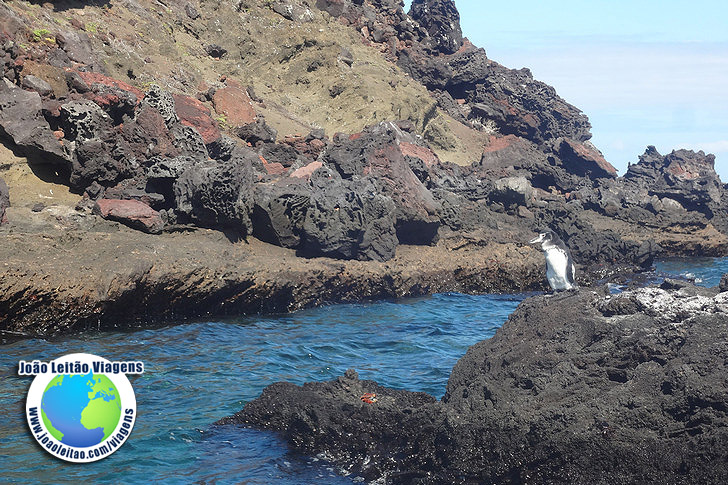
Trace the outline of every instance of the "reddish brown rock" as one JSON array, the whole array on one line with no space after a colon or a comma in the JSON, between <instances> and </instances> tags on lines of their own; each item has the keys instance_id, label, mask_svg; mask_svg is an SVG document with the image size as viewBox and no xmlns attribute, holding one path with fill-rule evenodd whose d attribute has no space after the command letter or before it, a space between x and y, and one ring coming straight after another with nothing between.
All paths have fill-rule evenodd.
<instances>
[{"instance_id":1,"label":"reddish brown rock","mask_svg":"<svg viewBox=\"0 0 728 485\"><path fill-rule=\"evenodd\" d=\"M404 156L411 156L420 159L428 168L439 163L439 160L436 154L428 148L410 143L406 142L400 142L400 150Z\"/></svg>"},{"instance_id":2,"label":"reddish brown rock","mask_svg":"<svg viewBox=\"0 0 728 485\"><path fill-rule=\"evenodd\" d=\"M213 96L213 105L216 112L225 118L225 123L231 127L237 128L252 123L256 120L256 113L253 107L252 102L248 94L243 87L229 79L225 88L218 89Z\"/></svg>"},{"instance_id":3,"label":"reddish brown rock","mask_svg":"<svg viewBox=\"0 0 728 485\"><path fill-rule=\"evenodd\" d=\"M572 173L593 178L612 178L616 177L617 173L616 169L608 162L604 158L602 154L589 142L581 143L571 139L564 138L556 141L556 149L558 154L562 159L567 169Z\"/></svg>"},{"instance_id":4,"label":"reddish brown rock","mask_svg":"<svg viewBox=\"0 0 728 485\"><path fill-rule=\"evenodd\" d=\"M187 96L173 94L175 102L175 110L182 124L194 128L202 137L205 144L209 144L220 139L221 134L216 122L212 119L210 110L200 101L194 98Z\"/></svg>"},{"instance_id":5,"label":"reddish brown rock","mask_svg":"<svg viewBox=\"0 0 728 485\"><path fill-rule=\"evenodd\" d=\"M309 180L314 171L315 171L323 166L322 162L318 161L315 161L311 163L292 172L290 176L296 178L303 178Z\"/></svg>"},{"instance_id":6,"label":"reddish brown rock","mask_svg":"<svg viewBox=\"0 0 728 485\"><path fill-rule=\"evenodd\" d=\"M174 157L180 154L179 150L175 145L175 141L168 128L162 115L155 109L149 106L144 106L137 114L135 119L129 123L125 123L122 129L125 137L133 151L140 156L146 155L168 157Z\"/></svg>"},{"instance_id":7,"label":"reddish brown rock","mask_svg":"<svg viewBox=\"0 0 728 485\"><path fill-rule=\"evenodd\" d=\"M492 134L489 138L489 144L483 149L484 153L490 153L501 150L507 148L519 140L515 135L507 135L503 137L498 137Z\"/></svg>"},{"instance_id":8,"label":"reddish brown rock","mask_svg":"<svg viewBox=\"0 0 728 485\"><path fill-rule=\"evenodd\" d=\"M137 102L140 102L144 96L144 92L122 81L94 72L90 72L78 71L78 73L81 78L87 85L91 86L94 84L100 84L110 88L114 88L129 92L135 95L137 99Z\"/></svg>"},{"instance_id":9,"label":"reddish brown rock","mask_svg":"<svg viewBox=\"0 0 728 485\"><path fill-rule=\"evenodd\" d=\"M145 204L137 200L105 199L100 199L96 203L93 209L93 213L106 219L119 222L132 228L153 234L161 233L164 226L164 224L159 213Z\"/></svg>"},{"instance_id":10,"label":"reddish brown rock","mask_svg":"<svg viewBox=\"0 0 728 485\"><path fill-rule=\"evenodd\" d=\"M265 162L263 165L266 171L270 175L280 175L284 174L287 170L281 163L277 162L269 163Z\"/></svg>"}]
</instances>

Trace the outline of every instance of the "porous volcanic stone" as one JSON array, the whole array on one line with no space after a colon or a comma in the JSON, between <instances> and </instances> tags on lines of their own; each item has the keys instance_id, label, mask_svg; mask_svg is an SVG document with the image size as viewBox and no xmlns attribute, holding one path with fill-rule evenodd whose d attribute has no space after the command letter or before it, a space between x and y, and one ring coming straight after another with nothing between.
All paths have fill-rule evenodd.
<instances>
[{"instance_id":1,"label":"porous volcanic stone","mask_svg":"<svg viewBox=\"0 0 728 485\"><path fill-rule=\"evenodd\" d=\"M308 453L321 453L368 480L385 479L387 483L668 483L672 484L725 483L728 478L728 384L725 378L728 368L728 293L686 285L673 289L649 287L612 295L606 290L583 289L552 296L537 296L524 301L494 337L474 345L454 367L441 402L425 395L392 390L358 378L353 371L329 383L309 383L301 387L279 383L268 388L239 413L219 423L237 423L282 431L290 446ZM365 393L376 393L377 402L367 403L361 399Z\"/></svg>"}]
</instances>

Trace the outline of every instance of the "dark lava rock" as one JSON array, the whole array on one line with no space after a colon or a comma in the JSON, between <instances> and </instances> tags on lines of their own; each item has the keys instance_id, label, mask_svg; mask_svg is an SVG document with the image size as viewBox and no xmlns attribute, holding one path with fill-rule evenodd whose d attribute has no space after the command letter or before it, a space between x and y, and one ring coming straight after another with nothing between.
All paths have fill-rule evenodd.
<instances>
[{"instance_id":1,"label":"dark lava rock","mask_svg":"<svg viewBox=\"0 0 728 485\"><path fill-rule=\"evenodd\" d=\"M80 94L83 94L90 91L91 88L88 85L83 79L78 72L69 70L65 74L66 81L68 88L75 91Z\"/></svg>"},{"instance_id":2,"label":"dark lava rock","mask_svg":"<svg viewBox=\"0 0 728 485\"><path fill-rule=\"evenodd\" d=\"M349 65L347 66L352 66L355 60L353 55L350 50L344 47L342 47L339 54L338 59L339 60L345 64Z\"/></svg>"},{"instance_id":3,"label":"dark lava rock","mask_svg":"<svg viewBox=\"0 0 728 485\"><path fill-rule=\"evenodd\" d=\"M724 292L728 291L728 273L722 276L720 282L719 287L720 292Z\"/></svg>"},{"instance_id":4,"label":"dark lava rock","mask_svg":"<svg viewBox=\"0 0 728 485\"><path fill-rule=\"evenodd\" d=\"M104 199L100 199L96 201L93 209L93 213L107 219L119 222L132 228L153 234L157 234L163 231L164 223L159 213L147 205L137 200Z\"/></svg>"},{"instance_id":5,"label":"dark lava rock","mask_svg":"<svg viewBox=\"0 0 728 485\"><path fill-rule=\"evenodd\" d=\"M299 1L283 0L274 0L271 5L271 9L288 20L300 22L309 21L313 19L313 14L310 9Z\"/></svg>"},{"instance_id":6,"label":"dark lava rock","mask_svg":"<svg viewBox=\"0 0 728 485\"><path fill-rule=\"evenodd\" d=\"M296 385L281 383L271 386L239 413L218 423L235 423L281 431L292 447L310 454L323 453L338 464L368 480L382 479L388 483L669 483L673 484L724 483L728 480L728 385L725 376L728 371L728 327L728 294L692 287L671 290L649 287L614 295L586 289L550 296L538 296L524 301L492 339L475 344L453 368L444 398L439 403L427 395L384 388L371 381L360 381L352 371L332 382Z\"/></svg>"},{"instance_id":7,"label":"dark lava rock","mask_svg":"<svg viewBox=\"0 0 728 485\"><path fill-rule=\"evenodd\" d=\"M655 196L666 201L677 202L686 210L699 212L710 218L717 216L724 220L728 214L728 193L714 169L715 155L689 150L676 150L665 156L660 155L654 146L650 146L640 158L638 163L630 166L624 177L624 185L631 191L644 191L648 197ZM723 220L721 226L728 227L727 221Z\"/></svg>"},{"instance_id":8,"label":"dark lava rock","mask_svg":"<svg viewBox=\"0 0 728 485\"><path fill-rule=\"evenodd\" d=\"M221 58L227 53L227 49L217 44L210 44L205 46L205 50L207 54L214 58Z\"/></svg>"},{"instance_id":9,"label":"dark lava rock","mask_svg":"<svg viewBox=\"0 0 728 485\"><path fill-rule=\"evenodd\" d=\"M83 189L95 182L105 186L113 185L120 180L133 175L135 171L135 163L117 143L117 134L113 127L113 119L94 102L87 100L65 102L60 108L61 126L64 132L65 139L71 153L71 166L70 185L76 188Z\"/></svg>"},{"instance_id":10,"label":"dark lava rock","mask_svg":"<svg viewBox=\"0 0 728 485\"><path fill-rule=\"evenodd\" d=\"M239 146L232 157L227 161L209 160L198 161L188 166L174 184L178 212L181 216L206 227L233 229L244 236L251 232L250 214L253 201L253 176L252 159L257 158L254 152Z\"/></svg>"},{"instance_id":11,"label":"dark lava rock","mask_svg":"<svg viewBox=\"0 0 728 485\"><path fill-rule=\"evenodd\" d=\"M6 209L10 207L10 203L9 190L7 185L4 180L0 177L0 224L3 224L7 222Z\"/></svg>"},{"instance_id":12,"label":"dark lava rock","mask_svg":"<svg viewBox=\"0 0 728 485\"><path fill-rule=\"evenodd\" d=\"M261 141L263 142L270 143L275 142L277 135L277 131L266 123L264 117L260 116L253 122L245 125L239 128L236 133L238 137L254 145Z\"/></svg>"},{"instance_id":13,"label":"dark lava rock","mask_svg":"<svg viewBox=\"0 0 728 485\"><path fill-rule=\"evenodd\" d=\"M310 182L313 188L313 192L303 227L304 233L301 251L305 256L328 256L333 258L385 261L394 257L398 241L395 228L395 206L390 198L381 194L374 180L367 178L354 177L348 180L343 180L331 169L322 168L312 173Z\"/></svg>"},{"instance_id":14,"label":"dark lava rock","mask_svg":"<svg viewBox=\"0 0 728 485\"><path fill-rule=\"evenodd\" d=\"M394 201L395 207L394 213L399 241L405 244L431 244L436 242L440 221L438 215L439 205L432 195L412 171L408 160L416 156L417 148L425 148L420 140L401 130L395 123L387 122L365 128L364 132L348 136L344 135L335 136L333 142L322 156L322 161L329 164L337 169L343 179L349 180L356 176L366 177L370 176L377 180L381 193Z\"/></svg>"},{"instance_id":15,"label":"dark lava rock","mask_svg":"<svg viewBox=\"0 0 728 485\"><path fill-rule=\"evenodd\" d=\"M259 183L255 185L255 200L251 216L253 227L253 235L259 239L280 246L290 248L296 248L300 245L305 220L312 196L311 186L303 179L297 178L285 178L274 182L266 183Z\"/></svg>"},{"instance_id":16,"label":"dark lava rock","mask_svg":"<svg viewBox=\"0 0 728 485\"><path fill-rule=\"evenodd\" d=\"M195 20L199 18L200 14L196 7L192 4L191 3L187 3L184 8L186 14L190 19Z\"/></svg>"},{"instance_id":17,"label":"dark lava rock","mask_svg":"<svg viewBox=\"0 0 728 485\"><path fill-rule=\"evenodd\" d=\"M447 54L455 53L463 43L463 37L460 25L460 16L453 0L414 0L411 5L410 16L422 26L428 33L427 43L433 48Z\"/></svg>"},{"instance_id":18,"label":"dark lava rock","mask_svg":"<svg viewBox=\"0 0 728 485\"><path fill-rule=\"evenodd\" d=\"M0 135L10 138L15 145L26 155L44 159L46 163L65 164L67 156L42 115L42 103L39 93L26 91L14 85L6 79L0 79Z\"/></svg>"},{"instance_id":19,"label":"dark lava rock","mask_svg":"<svg viewBox=\"0 0 728 485\"><path fill-rule=\"evenodd\" d=\"M630 263L642 268L649 268L657 256L662 252L662 248L651 239L640 241L625 239L611 229L602 227L590 221L581 204L577 200L566 204L552 203L540 214L542 226L551 228L556 231L572 252L575 262L586 266L603 265L609 265L617 263Z\"/></svg>"},{"instance_id":20,"label":"dark lava rock","mask_svg":"<svg viewBox=\"0 0 728 485\"><path fill-rule=\"evenodd\" d=\"M526 177L534 188L538 188L548 192L555 189L562 193L573 192L585 187L591 188L597 180L613 179L613 175L607 175L615 170L608 164L600 166L595 159L591 159L585 154L590 153L595 157L599 156L597 151L589 151L589 142L581 143L563 141L562 145L570 146L575 150L584 150L584 156L566 156L562 159L560 155L547 153L534 143L514 135L492 136L489 143L484 149L480 162L472 165L481 179L495 179L505 177Z\"/></svg>"},{"instance_id":21,"label":"dark lava rock","mask_svg":"<svg viewBox=\"0 0 728 485\"><path fill-rule=\"evenodd\" d=\"M292 446L304 452L315 454L324 449L345 466L370 458L374 459L364 476L370 480L390 472L391 465L377 462L388 457L412 460L419 454L434 453L432 440L415 442L414 437L423 436L425 431L434 432L432 426L440 420L440 409L434 397L424 393L415 393L383 387L373 381L359 380L356 371L348 370L345 375L330 382L305 384L301 387L285 382L273 384L265 389L261 397L249 403L242 412L219 421L218 424L240 424L261 426L263 422L268 429L285 430ZM370 404L362 401L362 395L375 394L376 403ZM352 438L329 439L344 430ZM432 416L433 424L423 423L423 416Z\"/></svg>"},{"instance_id":22,"label":"dark lava rock","mask_svg":"<svg viewBox=\"0 0 728 485\"><path fill-rule=\"evenodd\" d=\"M471 109L468 119L482 125L493 124L500 134L506 135L513 134L539 144L562 137L581 142L589 140L591 126L586 116L579 110L559 97L553 87L534 79L528 69L517 70L509 69L488 59L484 50L468 44L451 56L433 57L414 46L399 53L398 65L404 70L431 90L447 91L453 99L463 99Z\"/></svg>"},{"instance_id":23,"label":"dark lava rock","mask_svg":"<svg viewBox=\"0 0 728 485\"><path fill-rule=\"evenodd\" d=\"M56 42L72 61L92 66L94 70L103 71L103 64L97 63L94 54L94 50L88 35L84 32L69 31L56 34Z\"/></svg>"},{"instance_id":24,"label":"dark lava rock","mask_svg":"<svg viewBox=\"0 0 728 485\"><path fill-rule=\"evenodd\" d=\"M266 163L271 164L280 164L282 167L289 168L301 158L297 150L293 147L287 144L281 143L265 143L258 147L258 152L260 156L262 156Z\"/></svg>"},{"instance_id":25,"label":"dark lava rock","mask_svg":"<svg viewBox=\"0 0 728 485\"><path fill-rule=\"evenodd\" d=\"M67 53L59 48L55 48L50 51L47 56L47 60L50 65L55 67L64 68L68 68L72 67L72 63Z\"/></svg>"},{"instance_id":26,"label":"dark lava rock","mask_svg":"<svg viewBox=\"0 0 728 485\"><path fill-rule=\"evenodd\" d=\"M38 77L33 75L25 75L22 82L22 87L25 89L36 92L43 97L53 95L53 89L49 83Z\"/></svg>"},{"instance_id":27,"label":"dark lava rock","mask_svg":"<svg viewBox=\"0 0 728 485\"><path fill-rule=\"evenodd\" d=\"M489 195L491 201L500 203L506 206L525 206L530 205L533 194L533 188L528 180L523 176L517 177L506 177L495 181L493 189Z\"/></svg>"}]
</instances>

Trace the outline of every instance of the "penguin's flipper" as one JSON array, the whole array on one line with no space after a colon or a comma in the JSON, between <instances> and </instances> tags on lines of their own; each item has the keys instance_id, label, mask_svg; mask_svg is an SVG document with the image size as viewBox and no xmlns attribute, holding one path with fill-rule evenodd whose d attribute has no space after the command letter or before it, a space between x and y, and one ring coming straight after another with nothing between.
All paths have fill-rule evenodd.
<instances>
[{"instance_id":1,"label":"penguin's flipper","mask_svg":"<svg viewBox=\"0 0 728 485\"><path fill-rule=\"evenodd\" d=\"M575 277L575 266L570 256L568 258L568 265L566 273L567 280L571 285L575 287L576 286Z\"/></svg>"}]
</instances>

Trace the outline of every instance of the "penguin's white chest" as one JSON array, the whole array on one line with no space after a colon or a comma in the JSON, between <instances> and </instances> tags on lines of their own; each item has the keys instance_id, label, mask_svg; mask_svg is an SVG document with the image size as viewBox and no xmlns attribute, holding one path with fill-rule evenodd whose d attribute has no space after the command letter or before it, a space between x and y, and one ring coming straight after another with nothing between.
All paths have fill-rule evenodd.
<instances>
[{"instance_id":1,"label":"penguin's white chest","mask_svg":"<svg viewBox=\"0 0 728 485\"><path fill-rule=\"evenodd\" d=\"M553 248L545 251L545 256L547 267L547 279L552 289L557 290L567 290L573 288L573 284L569 281L568 272L572 271L567 254L562 250L558 248Z\"/></svg>"}]
</instances>

